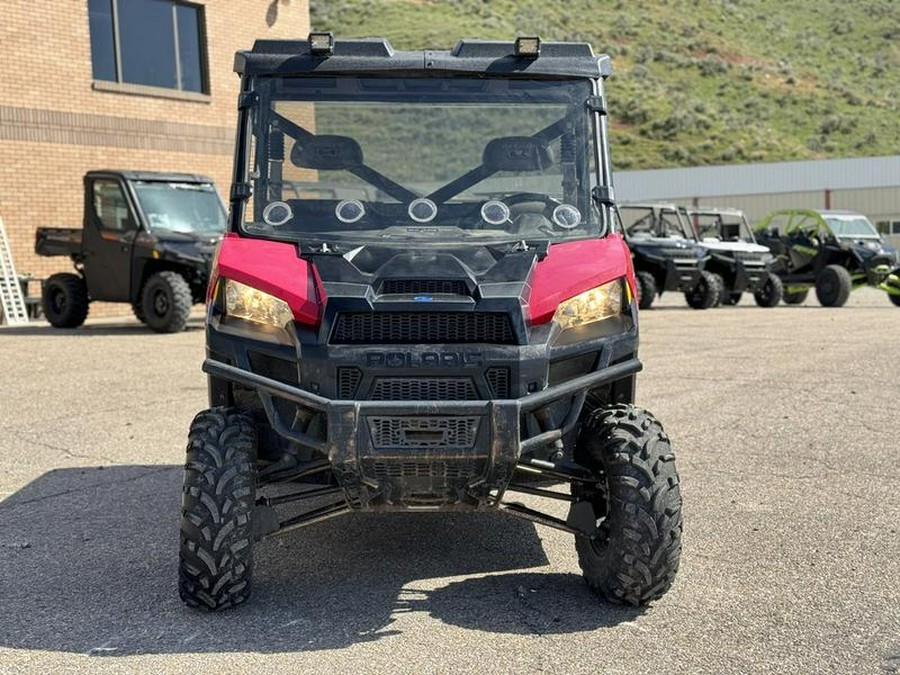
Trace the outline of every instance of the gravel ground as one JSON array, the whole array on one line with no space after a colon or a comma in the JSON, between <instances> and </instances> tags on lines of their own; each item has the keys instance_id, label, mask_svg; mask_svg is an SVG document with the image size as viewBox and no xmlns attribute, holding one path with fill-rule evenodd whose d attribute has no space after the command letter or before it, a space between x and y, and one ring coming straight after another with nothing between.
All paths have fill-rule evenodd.
<instances>
[{"instance_id":1,"label":"gravel ground","mask_svg":"<svg viewBox=\"0 0 900 675\"><path fill-rule=\"evenodd\" d=\"M258 546L255 597L240 609L210 616L183 608L176 591L177 527L184 440L190 420L206 403L202 325L196 317L182 335L154 335L132 321L97 320L76 331L57 331L41 325L0 330L0 667L0 673L362 672L769 673L900 673L900 429L896 409L900 388L900 313L881 293L864 288L842 310L806 305L765 310L748 303L699 313L670 295L642 316L642 360L637 401L660 417L676 446L685 505L684 553L677 583L663 599L640 611L597 602L580 579L571 536L493 514L361 515L332 520Z\"/></svg>"}]
</instances>

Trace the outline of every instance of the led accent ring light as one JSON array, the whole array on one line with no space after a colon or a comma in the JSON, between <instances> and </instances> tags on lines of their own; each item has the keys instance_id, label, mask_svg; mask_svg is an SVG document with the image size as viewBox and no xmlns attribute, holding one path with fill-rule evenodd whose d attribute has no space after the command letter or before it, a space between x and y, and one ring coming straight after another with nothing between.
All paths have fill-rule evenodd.
<instances>
[{"instance_id":1,"label":"led accent ring light","mask_svg":"<svg viewBox=\"0 0 900 675\"><path fill-rule=\"evenodd\" d=\"M572 229L578 226L581 222L581 214L578 209L571 205L565 204L561 204L554 209L552 213L552 220L558 226L564 229Z\"/></svg>"},{"instance_id":2,"label":"led accent ring light","mask_svg":"<svg viewBox=\"0 0 900 675\"><path fill-rule=\"evenodd\" d=\"M429 199L425 198L419 198L414 200L409 204L408 213L411 219L419 223L427 223L434 219L437 213L437 207L435 203Z\"/></svg>"},{"instance_id":3,"label":"led accent ring light","mask_svg":"<svg viewBox=\"0 0 900 675\"><path fill-rule=\"evenodd\" d=\"M491 225L502 225L509 221L510 213L510 209L506 204L498 200L489 200L483 204L480 211L482 219L487 223Z\"/></svg>"},{"instance_id":4,"label":"led accent ring light","mask_svg":"<svg viewBox=\"0 0 900 675\"><path fill-rule=\"evenodd\" d=\"M263 218L266 223L274 227L283 225L289 221L293 216L291 208L286 202L280 201L273 201L266 206L263 212Z\"/></svg>"},{"instance_id":5,"label":"led accent ring light","mask_svg":"<svg viewBox=\"0 0 900 675\"><path fill-rule=\"evenodd\" d=\"M335 214L338 220L346 224L352 224L364 217L366 213L364 205L358 200L343 200L335 207Z\"/></svg>"}]
</instances>

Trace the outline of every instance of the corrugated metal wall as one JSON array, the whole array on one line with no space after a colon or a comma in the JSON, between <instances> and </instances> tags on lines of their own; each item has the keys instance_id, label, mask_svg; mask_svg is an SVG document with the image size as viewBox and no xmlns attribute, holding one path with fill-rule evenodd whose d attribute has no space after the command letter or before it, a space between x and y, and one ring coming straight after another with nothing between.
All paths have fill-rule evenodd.
<instances>
[{"instance_id":1,"label":"corrugated metal wall","mask_svg":"<svg viewBox=\"0 0 900 675\"><path fill-rule=\"evenodd\" d=\"M757 220L772 210L791 208L806 208L823 209L827 207L825 190L762 195L712 195L699 197L698 203L707 206L733 207L743 209L753 221ZM900 188L870 188L857 190L833 190L830 195L830 209L857 211L866 214L873 222L879 220L900 219ZM688 206L695 204L694 199L676 199L676 203Z\"/></svg>"},{"instance_id":2,"label":"corrugated metal wall","mask_svg":"<svg viewBox=\"0 0 900 675\"><path fill-rule=\"evenodd\" d=\"M686 206L699 205L740 208L746 212L751 222L756 222L772 210L792 208L839 209L864 213L874 222L900 223L900 156L809 161L764 164L616 172L614 178L618 198L623 201L672 201ZM900 225L894 225L895 232L887 237L893 244L900 245Z\"/></svg>"}]
</instances>

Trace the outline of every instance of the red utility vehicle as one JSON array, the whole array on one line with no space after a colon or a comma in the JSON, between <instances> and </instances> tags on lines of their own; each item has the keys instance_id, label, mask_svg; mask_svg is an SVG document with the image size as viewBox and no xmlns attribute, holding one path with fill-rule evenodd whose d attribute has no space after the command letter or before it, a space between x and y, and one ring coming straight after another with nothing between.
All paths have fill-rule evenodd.
<instances>
[{"instance_id":1,"label":"red utility vehicle","mask_svg":"<svg viewBox=\"0 0 900 675\"><path fill-rule=\"evenodd\" d=\"M250 593L254 543L266 537L353 511L493 510L571 532L586 581L610 601L638 604L660 597L671 585L681 553L681 501L673 451L662 426L651 414L633 405L639 361L635 280L628 250L615 223L603 81L610 73L609 57L595 55L588 44L543 43L535 37L508 42L460 41L452 51L395 51L384 39L334 41L329 34L313 34L308 41L261 41L235 59L242 80L230 222L212 271L207 327L210 408L197 415L189 432L181 524L180 593L185 603L209 610L243 603ZM536 509L534 496L568 505L563 518ZM529 495L529 506L512 500L514 494Z\"/></svg>"}]
</instances>

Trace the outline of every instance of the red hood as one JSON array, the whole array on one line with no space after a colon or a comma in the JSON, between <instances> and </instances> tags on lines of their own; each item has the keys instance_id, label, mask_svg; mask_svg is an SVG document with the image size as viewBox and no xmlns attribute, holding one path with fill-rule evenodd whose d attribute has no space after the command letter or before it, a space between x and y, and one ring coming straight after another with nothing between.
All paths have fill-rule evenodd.
<instances>
[{"instance_id":1,"label":"red hood","mask_svg":"<svg viewBox=\"0 0 900 675\"><path fill-rule=\"evenodd\" d=\"M314 265L300 258L295 244L239 237L233 233L226 235L219 248L210 283L211 290L221 276L259 289L287 302L296 320L313 326L318 323L325 294ZM537 264L530 281L531 291L528 299L527 318L533 325L551 320L560 303L590 289L625 276L635 296L635 279L630 254L621 235L613 234L601 239L582 240L551 245L545 258Z\"/></svg>"},{"instance_id":2,"label":"red hood","mask_svg":"<svg viewBox=\"0 0 900 675\"><path fill-rule=\"evenodd\" d=\"M539 262L531 280L528 314L531 323L538 324L551 320L560 303L588 290L622 277L626 276L633 296L637 293L630 253L621 235L612 234L602 239L594 239L555 244L550 247L547 256Z\"/></svg>"},{"instance_id":3,"label":"red hood","mask_svg":"<svg viewBox=\"0 0 900 675\"><path fill-rule=\"evenodd\" d=\"M219 277L224 277L251 286L281 299L288 303L296 320L306 324L317 324L320 317L320 298L325 298L313 266L299 257L297 245L288 243L238 237L232 233L224 237L217 254L217 261L210 282L210 289L214 288Z\"/></svg>"}]
</instances>

